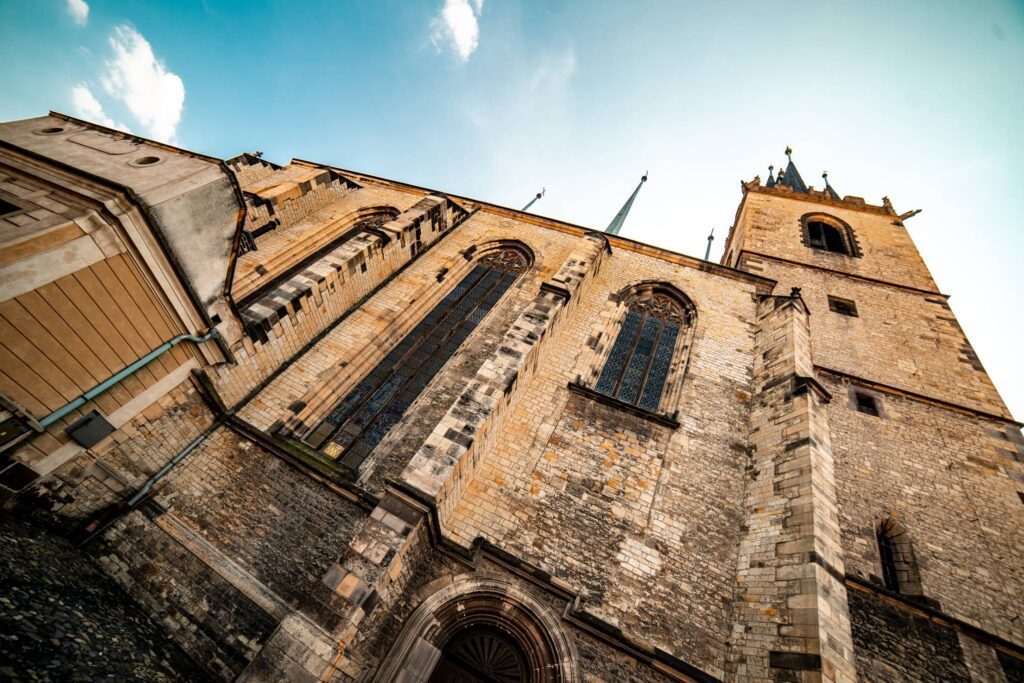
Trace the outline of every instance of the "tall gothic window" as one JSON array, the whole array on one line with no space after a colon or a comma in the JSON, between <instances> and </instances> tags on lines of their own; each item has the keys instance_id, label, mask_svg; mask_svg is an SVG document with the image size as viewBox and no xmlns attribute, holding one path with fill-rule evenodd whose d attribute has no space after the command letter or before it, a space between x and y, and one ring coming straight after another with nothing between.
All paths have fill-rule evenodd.
<instances>
[{"instance_id":1,"label":"tall gothic window","mask_svg":"<svg viewBox=\"0 0 1024 683\"><path fill-rule=\"evenodd\" d=\"M331 412L307 441L352 469L357 469L474 329L528 265L524 253L514 248L506 247L484 255L468 275L428 313Z\"/></svg>"},{"instance_id":2,"label":"tall gothic window","mask_svg":"<svg viewBox=\"0 0 1024 683\"><path fill-rule=\"evenodd\" d=\"M670 368L677 339L687 322L686 313L676 300L663 293L647 291L629 303L627 313L597 382L596 391L654 412L658 407Z\"/></svg>"}]
</instances>

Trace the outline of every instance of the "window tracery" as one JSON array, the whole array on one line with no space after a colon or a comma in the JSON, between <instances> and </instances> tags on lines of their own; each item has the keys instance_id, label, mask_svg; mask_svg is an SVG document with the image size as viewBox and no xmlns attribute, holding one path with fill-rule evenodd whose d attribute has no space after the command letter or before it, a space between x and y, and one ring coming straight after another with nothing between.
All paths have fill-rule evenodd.
<instances>
[{"instance_id":1,"label":"window tracery","mask_svg":"<svg viewBox=\"0 0 1024 683\"><path fill-rule=\"evenodd\" d=\"M529 264L525 254L515 247L504 247L483 255L467 275L409 332L327 416L306 442L355 470L405 413L408 408Z\"/></svg>"},{"instance_id":2,"label":"window tracery","mask_svg":"<svg viewBox=\"0 0 1024 683\"><path fill-rule=\"evenodd\" d=\"M657 411L672 363L677 341L688 323L688 314L674 298L662 292L648 291L640 294L628 303L628 309L596 384L596 391L650 411Z\"/></svg>"}]
</instances>

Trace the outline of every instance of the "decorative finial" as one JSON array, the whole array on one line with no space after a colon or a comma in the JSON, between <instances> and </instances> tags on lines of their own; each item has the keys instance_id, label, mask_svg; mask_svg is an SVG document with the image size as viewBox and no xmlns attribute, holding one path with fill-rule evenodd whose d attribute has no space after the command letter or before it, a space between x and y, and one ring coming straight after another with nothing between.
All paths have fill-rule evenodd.
<instances>
[{"instance_id":1,"label":"decorative finial","mask_svg":"<svg viewBox=\"0 0 1024 683\"><path fill-rule=\"evenodd\" d=\"M827 181L828 175L827 171L823 171L822 174L823 179L825 179L827 184Z\"/></svg>"},{"instance_id":2,"label":"decorative finial","mask_svg":"<svg viewBox=\"0 0 1024 683\"><path fill-rule=\"evenodd\" d=\"M790 157L792 153L792 151L791 147L787 146L785 150L785 155L786 153L787 157Z\"/></svg>"},{"instance_id":3,"label":"decorative finial","mask_svg":"<svg viewBox=\"0 0 1024 683\"><path fill-rule=\"evenodd\" d=\"M774 169L774 165L770 164L768 167L770 172L769 176L770 175L773 173Z\"/></svg>"},{"instance_id":4,"label":"decorative finial","mask_svg":"<svg viewBox=\"0 0 1024 683\"><path fill-rule=\"evenodd\" d=\"M642 177L641 182L646 182L648 178L648 171L645 171L645 172Z\"/></svg>"},{"instance_id":5,"label":"decorative finial","mask_svg":"<svg viewBox=\"0 0 1024 683\"><path fill-rule=\"evenodd\" d=\"M532 199L530 201L521 211L526 211L537 201L543 197L546 193L546 188L542 188L542 191L536 193L535 197Z\"/></svg>"},{"instance_id":6,"label":"decorative finial","mask_svg":"<svg viewBox=\"0 0 1024 683\"><path fill-rule=\"evenodd\" d=\"M256 150L254 153L255 158L262 158L264 152L260 150Z\"/></svg>"}]
</instances>

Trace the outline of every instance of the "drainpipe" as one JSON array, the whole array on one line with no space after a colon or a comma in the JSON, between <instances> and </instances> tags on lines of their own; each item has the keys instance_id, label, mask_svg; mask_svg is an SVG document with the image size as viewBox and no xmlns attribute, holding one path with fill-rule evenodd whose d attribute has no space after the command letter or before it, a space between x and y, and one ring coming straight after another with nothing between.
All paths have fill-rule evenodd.
<instances>
[{"instance_id":1,"label":"drainpipe","mask_svg":"<svg viewBox=\"0 0 1024 683\"><path fill-rule=\"evenodd\" d=\"M216 329L211 329L206 335L199 337L189 334L180 335L167 342L136 361L76 399L54 412L38 421L42 427L48 426L105 391L183 341L192 341L198 344L208 341L219 336Z\"/></svg>"}]
</instances>

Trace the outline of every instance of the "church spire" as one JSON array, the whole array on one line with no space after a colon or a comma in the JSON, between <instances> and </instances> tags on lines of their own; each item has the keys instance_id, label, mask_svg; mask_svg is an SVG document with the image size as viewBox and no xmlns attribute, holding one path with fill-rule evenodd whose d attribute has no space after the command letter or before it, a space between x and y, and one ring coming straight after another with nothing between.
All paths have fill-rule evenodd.
<instances>
[{"instance_id":1,"label":"church spire","mask_svg":"<svg viewBox=\"0 0 1024 683\"><path fill-rule=\"evenodd\" d=\"M768 179L766 183L766 187L769 188L776 186L776 181L774 175L774 168L773 164L768 166L769 170Z\"/></svg>"},{"instance_id":2,"label":"church spire","mask_svg":"<svg viewBox=\"0 0 1024 683\"><path fill-rule=\"evenodd\" d=\"M809 190L801 177L791 158L792 150L788 145L784 153L787 155L788 163L783 176L778 182L789 187L797 192L805 193Z\"/></svg>"},{"instance_id":3,"label":"church spire","mask_svg":"<svg viewBox=\"0 0 1024 683\"><path fill-rule=\"evenodd\" d=\"M604 232L609 234L618 235L640 189L644 182L646 182L648 177L646 171L640 181L632 193L623 206L613 219Z\"/></svg>"},{"instance_id":4,"label":"church spire","mask_svg":"<svg viewBox=\"0 0 1024 683\"><path fill-rule=\"evenodd\" d=\"M841 199L838 194L830 184L828 180L828 175L827 171L823 171L822 176L824 180L825 184L825 190L832 199L837 200Z\"/></svg>"}]
</instances>

